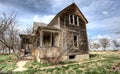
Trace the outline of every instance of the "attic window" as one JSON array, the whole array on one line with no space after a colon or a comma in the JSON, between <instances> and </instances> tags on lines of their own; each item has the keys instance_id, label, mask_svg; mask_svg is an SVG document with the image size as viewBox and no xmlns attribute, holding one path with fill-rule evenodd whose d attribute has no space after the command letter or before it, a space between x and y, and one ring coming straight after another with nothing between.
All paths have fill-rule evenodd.
<instances>
[{"instance_id":1,"label":"attic window","mask_svg":"<svg viewBox=\"0 0 120 74\"><path fill-rule=\"evenodd\" d=\"M73 24L77 25L77 16L74 16L74 21L75 23Z\"/></svg>"},{"instance_id":2,"label":"attic window","mask_svg":"<svg viewBox=\"0 0 120 74\"><path fill-rule=\"evenodd\" d=\"M73 23L73 15L70 15L70 23Z\"/></svg>"},{"instance_id":3,"label":"attic window","mask_svg":"<svg viewBox=\"0 0 120 74\"><path fill-rule=\"evenodd\" d=\"M79 26L79 20L78 16L74 15L71 15L70 13L69 18L69 24L73 24L74 25Z\"/></svg>"}]
</instances>

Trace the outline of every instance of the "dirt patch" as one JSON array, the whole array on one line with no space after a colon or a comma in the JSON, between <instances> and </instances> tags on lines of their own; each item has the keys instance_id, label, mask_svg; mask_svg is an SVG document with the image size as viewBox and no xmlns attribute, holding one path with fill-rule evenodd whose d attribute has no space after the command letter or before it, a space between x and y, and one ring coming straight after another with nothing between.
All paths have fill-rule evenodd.
<instances>
[{"instance_id":1,"label":"dirt patch","mask_svg":"<svg viewBox=\"0 0 120 74\"><path fill-rule=\"evenodd\" d=\"M17 63L18 69L17 67L14 71L13 69L14 73L16 71L23 71L28 69L23 67L25 66L24 65L28 62L30 61L26 61L22 60L24 61L20 61Z\"/></svg>"},{"instance_id":2,"label":"dirt patch","mask_svg":"<svg viewBox=\"0 0 120 74\"><path fill-rule=\"evenodd\" d=\"M112 70L115 71L120 71L120 63L116 63L118 64L113 65Z\"/></svg>"}]
</instances>

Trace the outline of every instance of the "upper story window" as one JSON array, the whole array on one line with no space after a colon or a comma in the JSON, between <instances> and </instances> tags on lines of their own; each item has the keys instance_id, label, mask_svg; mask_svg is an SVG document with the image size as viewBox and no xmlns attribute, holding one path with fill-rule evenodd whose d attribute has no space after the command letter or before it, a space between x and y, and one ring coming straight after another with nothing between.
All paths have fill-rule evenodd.
<instances>
[{"instance_id":1,"label":"upper story window","mask_svg":"<svg viewBox=\"0 0 120 74\"><path fill-rule=\"evenodd\" d=\"M70 14L69 17L69 24L73 24L74 25L79 26L79 20L78 16Z\"/></svg>"},{"instance_id":2,"label":"upper story window","mask_svg":"<svg viewBox=\"0 0 120 74\"><path fill-rule=\"evenodd\" d=\"M73 23L73 15L70 15L70 23Z\"/></svg>"},{"instance_id":3,"label":"upper story window","mask_svg":"<svg viewBox=\"0 0 120 74\"><path fill-rule=\"evenodd\" d=\"M74 17L74 24L77 25L78 25L78 21L77 18L79 17L75 16Z\"/></svg>"}]
</instances>

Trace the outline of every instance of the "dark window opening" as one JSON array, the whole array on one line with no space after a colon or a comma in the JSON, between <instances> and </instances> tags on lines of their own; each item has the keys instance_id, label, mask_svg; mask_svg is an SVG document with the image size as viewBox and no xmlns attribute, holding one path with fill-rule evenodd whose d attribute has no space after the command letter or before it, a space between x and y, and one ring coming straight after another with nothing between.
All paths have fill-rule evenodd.
<instances>
[{"instance_id":1,"label":"dark window opening","mask_svg":"<svg viewBox=\"0 0 120 74\"><path fill-rule=\"evenodd\" d=\"M40 44L40 41L39 40L41 39L38 39L37 42L37 48Z\"/></svg>"},{"instance_id":2,"label":"dark window opening","mask_svg":"<svg viewBox=\"0 0 120 74\"><path fill-rule=\"evenodd\" d=\"M45 32L43 34L43 46L57 46L57 43L58 39L57 41L58 37L58 33Z\"/></svg>"},{"instance_id":3,"label":"dark window opening","mask_svg":"<svg viewBox=\"0 0 120 74\"><path fill-rule=\"evenodd\" d=\"M75 25L77 25L77 16L74 16Z\"/></svg>"},{"instance_id":4,"label":"dark window opening","mask_svg":"<svg viewBox=\"0 0 120 74\"><path fill-rule=\"evenodd\" d=\"M52 45L50 46L55 46L55 36L52 35Z\"/></svg>"},{"instance_id":5,"label":"dark window opening","mask_svg":"<svg viewBox=\"0 0 120 74\"><path fill-rule=\"evenodd\" d=\"M79 26L79 17L76 15L69 15L69 24L72 24L76 26Z\"/></svg>"},{"instance_id":6,"label":"dark window opening","mask_svg":"<svg viewBox=\"0 0 120 74\"><path fill-rule=\"evenodd\" d=\"M70 54L69 59L75 59L75 55L71 55Z\"/></svg>"},{"instance_id":7,"label":"dark window opening","mask_svg":"<svg viewBox=\"0 0 120 74\"><path fill-rule=\"evenodd\" d=\"M29 39L27 39L25 40L29 42Z\"/></svg>"},{"instance_id":8,"label":"dark window opening","mask_svg":"<svg viewBox=\"0 0 120 74\"><path fill-rule=\"evenodd\" d=\"M73 39L74 43L74 46L77 47L77 42L78 44L77 39L77 35L75 35L73 36L74 40Z\"/></svg>"},{"instance_id":9,"label":"dark window opening","mask_svg":"<svg viewBox=\"0 0 120 74\"><path fill-rule=\"evenodd\" d=\"M74 24L73 23L73 15L70 15L70 23Z\"/></svg>"},{"instance_id":10,"label":"dark window opening","mask_svg":"<svg viewBox=\"0 0 120 74\"><path fill-rule=\"evenodd\" d=\"M44 32L43 35L43 46L50 46L50 39L51 37L50 32Z\"/></svg>"}]
</instances>

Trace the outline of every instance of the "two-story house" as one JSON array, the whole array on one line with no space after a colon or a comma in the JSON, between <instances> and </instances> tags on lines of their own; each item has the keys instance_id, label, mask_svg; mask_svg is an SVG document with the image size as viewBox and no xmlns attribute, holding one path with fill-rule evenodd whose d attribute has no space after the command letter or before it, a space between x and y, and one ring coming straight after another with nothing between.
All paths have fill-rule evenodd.
<instances>
[{"instance_id":1,"label":"two-story house","mask_svg":"<svg viewBox=\"0 0 120 74\"><path fill-rule=\"evenodd\" d=\"M34 52L33 56L40 58L40 54L42 54L43 53L39 53L39 48L37 51L36 50L31 48L36 48L40 47L42 50L49 49L49 51L53 52L52 48L53 49L56 49L63 50L65 53L63 60L67 60L78 61L89 58L89 55L88 50L89 52L88 45L87 34L86 25L88 22L87 20L79 9L75 3L72 3L72 4L68 6L57 14L48 25L42 23L38 23L34 22L33 29L33 34L26 35L24 34L20 34L21 40L21 48L24 49L25 49L25 54L30 53L28 54L32 54ZM38 52L39 54L39 55L37 54Z\"/></svg>"}]
</instances>

